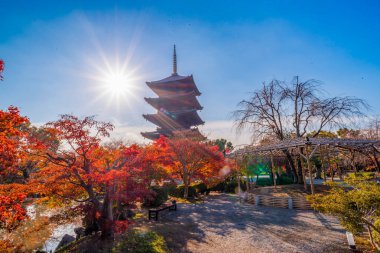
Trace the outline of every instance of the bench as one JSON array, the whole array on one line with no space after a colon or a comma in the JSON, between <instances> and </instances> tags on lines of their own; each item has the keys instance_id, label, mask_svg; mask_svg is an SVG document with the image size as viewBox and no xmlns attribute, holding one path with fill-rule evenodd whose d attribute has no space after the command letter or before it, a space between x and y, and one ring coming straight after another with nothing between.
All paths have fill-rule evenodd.
<instances>
[{"instance_id":1,"label":"bench","mask_svg":"<svg viewBox=\"0 0 380 253\"><path fill-rule=\"evenodd\" d=\"M177 205L175 201L171 202L173 203L165 204L157 208L151 209L149 209L149 214L148 216L149 220L154 219L157 221L158 220L158 216L159 212L168 209L170 211L176 211L177 209Z\"/></svg>"}]
</instances>

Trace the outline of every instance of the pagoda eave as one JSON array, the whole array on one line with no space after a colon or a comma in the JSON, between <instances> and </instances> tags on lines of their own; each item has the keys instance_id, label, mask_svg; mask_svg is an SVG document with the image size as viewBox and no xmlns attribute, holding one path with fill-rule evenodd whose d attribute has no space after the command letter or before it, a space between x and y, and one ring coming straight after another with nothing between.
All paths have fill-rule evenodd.
<instances>
[{"instance_id":1,"label":"pagoda eave","mask_svg":"<svg viewBox=\"0 0 380 253\"><path fill-rule=\"evenodd\" d=\"M186 76L172 75L172 76L165 78L161 80L157 81L146 82L146 83L150 89L151 88L157 95L162 96L179 93L179 89L182 92L189 92L193 91L196 95L197 96L201 95L195 83L192 75L190 76Z\"/></svg>"},{"instance_id":2,"label":"pagoda eave","mask_svg":"<svg viewBox=\"0 0 380 253\"><path fill-rule=\"evenodd\" d=\"M162 108L164 108L169 111L178 111L180 107L180 109L193 109L202 110L203 108L199 103L196 97L194 92L191 92L186 94L177 96L168 97L148 98L144 98L146 102L158 110Z\"/></svg>"}]
</instances>

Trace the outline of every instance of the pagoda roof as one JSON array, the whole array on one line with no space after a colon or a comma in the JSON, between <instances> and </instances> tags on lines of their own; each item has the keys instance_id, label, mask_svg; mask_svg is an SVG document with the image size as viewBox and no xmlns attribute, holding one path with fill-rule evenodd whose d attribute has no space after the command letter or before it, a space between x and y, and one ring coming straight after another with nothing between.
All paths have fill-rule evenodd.
<instances>
[{"instance_id":1,"label":"pagoda roof","mask_svg":"<svg viewBox=\"0 0 380 253\"><path fill-rule=\"evenodd\" d=\"M141 132L141 135L145 138L152 140L155 140L159 138L162 134L157 131L153 131L155 132Z\"/></svg>"},{"instance_id":2,"label":"pagoda roof","mask_svg":"<svg viewBox=\"0 0 380 253\"><path fill-rule=\"evenodd\" d=\"M173 136L179 138L188 138L197 140L201 141L207 139L198 129L199 128L192 128L190 129L186 129L173 131Z\"/></svg>"},{"instance_id":3,"label":"pagoda roof","mask_svg":"<svg viewBox=\"0 0 380 253\"><path fill-rule=\"evenodd\" d=\"M192 126L203 125L204 123L204 121L202 120L197 112L198 111L194 109L192 110L183 111L175 112L171 113L174 114L178 122L179 122L186 128L188 128Z\"/></svg>"},{"instance_id":4,"label":"pagoda roof","mask_svg":"<svg viewBox=\"0 0 380 253\"><path fill-rule=\"evenodd\" d=\"M160 127L167 130L173 130L182 128L184 127L171 117L160 111L156 114L144 114L143 117L147 120Z\"/></svg>"},{"instance_id":5,"label":"pagoda roof","mask_svg":"<svg viewBox=\"0 0 380 253\"><path fill-rule=\"evenodd\" d=\"M187 93L181 94L177 96L164 97L154 98L144 98L148 103L158 110L162 109L163 108L169 111L176 111L186 109L195 109L200 110L204 108L200 105L200 104L195 96L196 95L194 91L192 91Z\"/></svg>"},{"instance_id":6,"label":"pagoda roof","mask_svg":"<svg viewBox=\"0 0 380 253\"><path fill-rule=\"evenodd\" d=\"M207 138L206 137L202 135L198 129L199 128L192 128L190 129L182 129L173 131L171 134L164 134L160 132L160 129L155 130L157 131L147 132L141 132L141 135L145 138L147 138L151 140L155 140L159 138L162 134L163 135L167 137L182 138L189 138L199 140L204 140Z\"/></svg>"},{"instance_id":7,"label":"pagoda roof","mask_svg":"<svg viewBox=\"0 0 380 253\"><path fill-rule=\"evenodd\" d=\"M181 76L177 74L174 74L166 78L156 81L146 82L147 85L159 96L169 96L173 94L180 93L187 93L193 91L196 96L202 95L201 94L197 87L195 83L192 75L188 76Z\"/></svg>"},{"instance_id":8,"label":"pagoda roof","mask_svg":"<svg viewBox=\"0 0 380 253\"><path fill-rule=\"evenodd\" d=\"M149 114L143 115L143 117L153 123L162 128L170 130L183 129L187 129L193 126L204 124L204 123L199 116L196 110L192 109L193 110L186 110L174 112L169 112L164 110L160 110L157 114Z\"/></svg>"}]
</instances>

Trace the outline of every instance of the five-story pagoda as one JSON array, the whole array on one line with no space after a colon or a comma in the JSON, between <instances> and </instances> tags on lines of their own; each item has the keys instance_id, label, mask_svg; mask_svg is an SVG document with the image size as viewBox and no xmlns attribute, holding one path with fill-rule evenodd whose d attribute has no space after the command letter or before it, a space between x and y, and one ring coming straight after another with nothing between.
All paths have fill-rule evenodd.
<instances>
[{"instance_id":1,"label":"five-story pagoda","mask_svg":"<svg viewBox=\"0 0 380 253\"><path fill-rule=\"evenodd\" d=\"M159 97L155 98L144 98L147 102L157 110L157 114L144 114L143 117L157 126L156 131L150 132L143 132L141 133L143 137L153 140L158 139L162 135L168 137L186 137L200 139L204 139L203 135L198 131L197 125L205 124L198 115L197 111L202 109L202 107L197 100L197 96L201 95L195 83L192 75L188 76L181 76L177 74L177 62L176 49L174 44L173 61L173 72L171 76L158 81L146 82L147 86Z\"/></svg>"}]
</instances>

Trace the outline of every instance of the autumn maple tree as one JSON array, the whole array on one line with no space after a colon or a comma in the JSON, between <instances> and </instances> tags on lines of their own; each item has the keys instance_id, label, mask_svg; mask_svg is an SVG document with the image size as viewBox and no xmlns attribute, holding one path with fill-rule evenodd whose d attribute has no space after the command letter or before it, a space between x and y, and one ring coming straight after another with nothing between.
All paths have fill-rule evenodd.
<instances>
[{"instance_id":1,"label":"autumn maple tree","mask_svg":"<svg viewBox=\"0 0 380 253\"><path fill-rule=\"evenodd\" d=\"M222 169L224 160L223 154L219 151L217 146L211 146L201 142L187 138L170 139L162 137L156 141L156 145L158 145L162 148L162 152L166 154L170 158L172 162L168 168L171 174L182 180L184 185L184 198L188 198L189 188L191 182L198 179L205 182L219 176L219 169Z\"/></svg>"},{"instance_id":2,"label":"autumn maple tree","mask_svg":"<svg viewBox=\"0 0 380 253\"><path fill-rule=\"evenodd\" d=\"M45 157L50 164L34 173L32 177L34 182L42 195L46 196L50 201L72 205L76 203L81 205L84 216L84 223L87 233L100 228L103 236L109 236L114 232L127 227L128 223L124 214L125 209L131 207L138 201L151 194L149 187L153 180L159 180L159 173L154 172L161 168L155 165L156 153L151 150L136 145L126 146L121 143L104 144L105 139L109 136L114 127L111 123L97 121L92 117L79 118L71 115L64 115L58 120L47 124L46 128L53 132L59 142L57 147L55 142L50 142L54 147L50 148L47 144Z\"/></svg>"},{"instance_id":3,"label":"autumn maple tree","mask_svg":"<svg viewBox=\"0 0 380 253\"><path fill-rule=\"evenodd\" d=\"M19 173L17 165L19 161L23 159L23 150L27 148L27 140L26 142L27 133L22 129L25 124L29 123L28 119L20 115L18 108L11 106L6 111L0 110L0 228L5 228L8 230L15 228L20 222L26 218L26 213L22 206L22 204L26 196L25 190L23 186L18 184L14 179Z\"/></svg>"},{"instance_id":4,"label":"autumn maple tree","mask_svg":"<svg viewBox=\"0 0 380 253\"><path fill-rule=\"evenodd\" d=\"M25 147L25 143L26 133L22 130L22 126L28 123L30 121L25 117L20 116L18 108L10 106L7 111L0 110L0 170L1 182L5 182L7 180L6 175L15 171L15 165L18 159L20 159L22 155L22 151Z\"/></svg>"}]
</instances>

